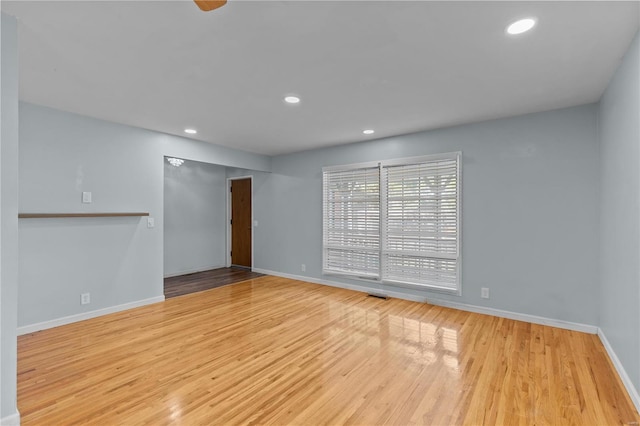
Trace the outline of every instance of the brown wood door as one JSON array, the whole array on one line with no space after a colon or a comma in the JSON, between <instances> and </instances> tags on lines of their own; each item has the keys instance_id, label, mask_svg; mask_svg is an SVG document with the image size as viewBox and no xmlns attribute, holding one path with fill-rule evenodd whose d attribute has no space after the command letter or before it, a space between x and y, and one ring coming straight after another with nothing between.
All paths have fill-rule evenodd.
<instances>
[{"instance_id":1,"label":"brown wood door","mask_svg":"<svg viewBox=\"0 0 640 426\"><path fill-rule=\"evenodd\" d=\"M231 261L232 265L248 267L252 267L252 216L251 211L252 207L251 186L251 178L245 178L247 179L231 180Z\"/></svg>"}]
</instances>

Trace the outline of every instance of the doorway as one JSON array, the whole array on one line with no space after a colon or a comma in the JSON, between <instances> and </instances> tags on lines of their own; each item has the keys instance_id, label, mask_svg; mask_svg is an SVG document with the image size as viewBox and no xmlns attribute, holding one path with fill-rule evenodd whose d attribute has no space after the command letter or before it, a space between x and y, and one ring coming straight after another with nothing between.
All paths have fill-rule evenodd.
<instances>
[{"instance_id":1,"label":"doorway","mask_svg":"<svg viewBox=\"0 0 640 426\"><path fill-rule=\"evenodd\" d=\"M229 249L228 266L237 266L251 269L253 265L253 226L252 203L252 176L245 176L247 177L228 178L229 196L229 211L228 232Z\"/></svg>"}]
</instances>

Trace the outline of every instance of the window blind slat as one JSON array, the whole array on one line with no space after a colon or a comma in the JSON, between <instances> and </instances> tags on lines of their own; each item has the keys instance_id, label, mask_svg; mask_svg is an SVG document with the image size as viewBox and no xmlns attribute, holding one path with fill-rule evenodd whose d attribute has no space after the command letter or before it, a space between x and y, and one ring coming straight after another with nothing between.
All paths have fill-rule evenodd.
<instances>
[{"instance_id":1,"label":"window blind slat","mask_svg":"<svg viewBox=\"0 0 640 426\"><path fill-rule=\"evenodd\" d=\"M323 173L323 245L323 272L376 278L379 276L380 223L379 219L380 197L378 167Z\"/></svg>"},{"instance_id":2,"label":"window blind slat","mask_svg":"<svg viewBox=\"0 0 640 426\"><path fill-rule=\"evenodd\" d=\"M386 221L383 225L385 268L382 274L385 280L454 289L458 289L458 202L459 193L458 176L458 162L457 157L453 158L415 164L395 165L381 168L386 175Z\"/></svg>"},{"instance_id":3,"label":"window blind slat","mask_svg":"<svg viewBox=\"0 0 640 426\"><path fill-rule=\"evenodd\" d=\"M400 159L381 163L377 167L331 170L323 172L323 272L336 273L377 279L390 283L400 283L454 291L459 291L460 260L459 251L460 185L459 152L433 157L407 160L407 164L399 164Z\"/></svg>"}]
</instances>

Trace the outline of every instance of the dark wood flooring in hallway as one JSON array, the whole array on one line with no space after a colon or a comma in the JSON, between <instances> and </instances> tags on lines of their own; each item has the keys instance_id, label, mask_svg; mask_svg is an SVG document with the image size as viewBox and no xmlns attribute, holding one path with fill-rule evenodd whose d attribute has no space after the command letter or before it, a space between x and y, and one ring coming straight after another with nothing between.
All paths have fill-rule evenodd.
<instances>
[{"instance_id":1,"label":"dark wood flooring in hallway","mask_svg":"<svg viewBox=\"0 0 640 426\"><path fill-rule=\"evenodd\" d=\"M232 267L228 268L221 268L195 273L166 278L164 280L164 294L166 298L170 298L184 295L207 290L222 286L236 283L263 276L265 275L242 268Z\"/></svg>"}]
</instances>

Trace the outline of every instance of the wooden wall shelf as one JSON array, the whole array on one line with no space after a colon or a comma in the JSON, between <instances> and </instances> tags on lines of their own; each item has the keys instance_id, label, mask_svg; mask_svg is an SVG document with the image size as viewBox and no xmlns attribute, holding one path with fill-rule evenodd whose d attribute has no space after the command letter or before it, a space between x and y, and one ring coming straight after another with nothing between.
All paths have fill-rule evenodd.
<instances>
[{"instance_id":1,"label":"wooden wall shelf","mask_svg":"<svg viewBox=\"0 0 640 426\"><path fill-rule=\"evenodd\" d=\"M81 218L104 217L114 217L149 216L149 212L114 212L110 213L19 213L17 218Z\"/></svg>"}]
</instances>

